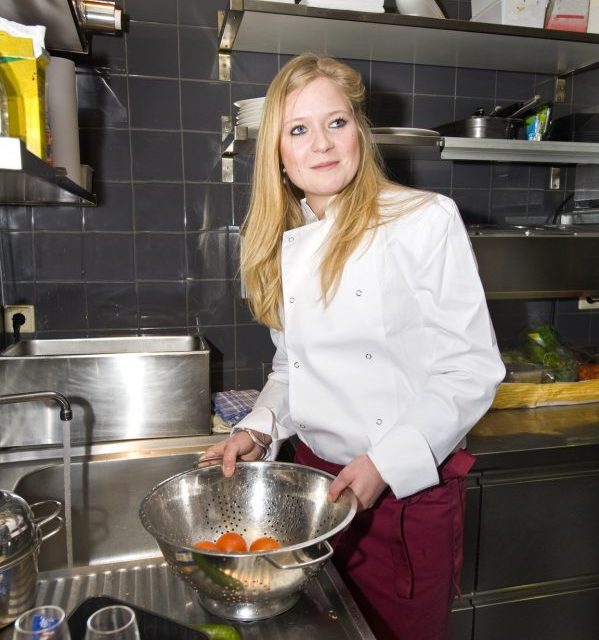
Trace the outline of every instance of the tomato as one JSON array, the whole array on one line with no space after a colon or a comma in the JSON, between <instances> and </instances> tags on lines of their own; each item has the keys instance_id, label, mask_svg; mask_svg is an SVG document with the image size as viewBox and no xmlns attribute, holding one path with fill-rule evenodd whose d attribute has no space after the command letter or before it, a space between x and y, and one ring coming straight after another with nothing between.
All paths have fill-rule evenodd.
<instances>
[{"instance_id":1,"label":"tomato","mask_svg":"<svg viewBox=\"0 0 599 640\"><path fill-rule=\"evenodd\" d=\"M250 546L250 551L265 551L278 549L282 546L278 542L278 541L271 537L266 536L257 539L252 542Z\"/></svg>"},{"instance_id":2,"label":"tomato","mask_svg":"<svg viewBox=\"0 0 599 640\"><path fill-rule=\"evenodd\" d=\"M244 539L240 534L233 532L228 532L223 534L217 539L216 544L219 550L226 552L247 552L247 545Z\"/></svg>"},{"instance_id":3,"label":"tomato","mask_svg":"<svg viewBox=\"0 0 599 640\"><path fill-rule=\"evenodd\" d=\"M214 542L206 540L202 540L194 544L194 547L201 549L214 551L218 551L220 549L219 548Z\"/></svg>"}]
</instances>

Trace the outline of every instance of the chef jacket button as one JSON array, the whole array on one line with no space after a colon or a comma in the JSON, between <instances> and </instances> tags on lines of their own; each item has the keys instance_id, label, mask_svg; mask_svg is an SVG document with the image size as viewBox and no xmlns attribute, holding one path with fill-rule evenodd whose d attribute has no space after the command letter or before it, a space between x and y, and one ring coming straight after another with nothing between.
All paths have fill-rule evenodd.
<instances>
[{"instance_id":1,"label":"chef jacket button","mask_svg":"<svg viewBox=\"0 0 599 640\"><path fill-rule=\"evenodd\" d=\"M300 363L297 361L294 362L294 367L297 368L301 367L300 366Z\"/></svg>"},{"instance_id":2,"label":"chef jacket button","mask_svg":"<svg viewBox=\"0 0 599 640\"><path fill-rule=\"evenodd\" d=\"M294 236L289 236L288 241L290 243L294 242Z\"/></svg>"},{"instance_id":3,"label":"chef jacket button","mask_svg":"<svg viewBox=\"0 0 599 640\"><path fill-rule=\"evenodd\" d=\"M358 297L362 296L363 292L361 289L357 289L359 290L356 290L355 295Z\"/></svg>"},{"instance_id":4,"label":"chef jacket button","mask_svg":"<svg viewBox=\"0 0 599 640\"><path fill-rule=\"evenodd\" d=\"M289 300L289 301L292 305L295 301L295 298L294 297L290 297Z\"/></svg>"},{"instance_id":5,"label":"chef jacket button","mask_svg":"<svg viewBox=\"0 0 599 640\"><path fill-rule=\"evenodd\" d=\"M376 422L377 426L378 426L382 425L383 421L383 420L379 418L379 419L376 420Z\"/></svg>"},{"instance_id":6,"label":"chef jacket button","mask_svg":"<svg viewBox=\"0 0 599 640\"><path fill-rule=\"evenodd\" d=\"M306 428L304 424L299 424L299 428L303 430Z\"/></svg>"},{"instance_id":7,"label":"chef jacket button","mask_svg":"<svg viewBox=\"0 0 599 640\"><path fill-rule=\"evenodd\" d=\"M366 353L365 356L365 358L369 360L372 359L372 354L370 353Z\"/></svg>"}]
</instances>

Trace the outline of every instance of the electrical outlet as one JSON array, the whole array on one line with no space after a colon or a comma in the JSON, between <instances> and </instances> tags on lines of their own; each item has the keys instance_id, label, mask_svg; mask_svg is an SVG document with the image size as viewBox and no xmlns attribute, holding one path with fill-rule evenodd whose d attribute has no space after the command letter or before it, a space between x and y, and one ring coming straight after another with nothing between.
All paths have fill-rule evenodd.
<instances>
[{"instance_id":1,"label":"electrical outlet","mask_svg":"<svg viewBox=\"0 0 599 640\"><path fill-rule=\"evenodd\" d=\"M31 334L35 332L35 320L34 305L8 305L4 307L4 332L12 334L14 330L13 325L13 319L16 314L22 314L25 318L25 322L19 328L20 334Z\"/></svg>"},{"instance_id":2,"label":"electrical outlet","mask_svg":"<svg viewBox=\"0 0 599 640\"><path fill-rule=\"evenodd\" d=\"M592 297L580 297L578 301L578 310L599 310L599 299Z\"/></svg>"}]
</instances>

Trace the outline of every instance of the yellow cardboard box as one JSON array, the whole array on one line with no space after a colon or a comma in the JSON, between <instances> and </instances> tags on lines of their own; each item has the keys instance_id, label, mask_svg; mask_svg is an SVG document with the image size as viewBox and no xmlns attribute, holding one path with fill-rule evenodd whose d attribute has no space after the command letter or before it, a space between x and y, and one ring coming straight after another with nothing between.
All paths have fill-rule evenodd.
<instances>
[{"instance_id":1,"label":"yellow cardboard box","mask_svg":"<svg viewBox=\"0 0 599 640\"><path fill-rule=\"evenodd\" d=\"M47 144L46 135L45 91L45 70L49 60L47 53L35 58L33 48L33 41L29 38L14 37L0 30L0 71L7 95L8 102L9 132L11 136L21 138L30 152L45 160Z\"/></svg>"}]
</instances>

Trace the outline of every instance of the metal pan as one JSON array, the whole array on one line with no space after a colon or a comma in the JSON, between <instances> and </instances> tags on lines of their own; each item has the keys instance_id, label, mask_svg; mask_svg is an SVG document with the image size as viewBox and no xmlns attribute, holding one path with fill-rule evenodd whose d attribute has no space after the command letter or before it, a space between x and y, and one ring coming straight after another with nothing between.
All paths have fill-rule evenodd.
<instances>
[{"instance_id":1,"label":"metal pan","mask_svg":"<svg viewBox=\"0 0 599 640\"><path fill-rule=\"evenodd\" d=\"M477 115L473 115L468 118L436 127L436 131L442 136L478 138L512 139L517 137L519 129L523 123L522 119L514 118L504 118L495 116Z\"/></svg>"}]
</instances>

